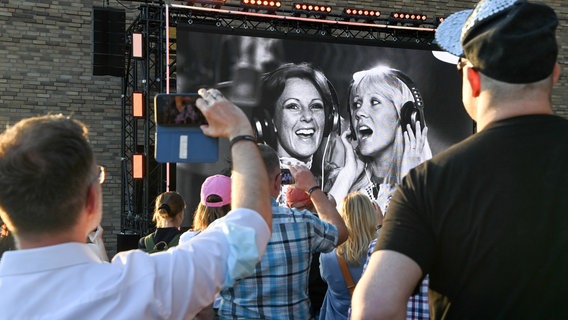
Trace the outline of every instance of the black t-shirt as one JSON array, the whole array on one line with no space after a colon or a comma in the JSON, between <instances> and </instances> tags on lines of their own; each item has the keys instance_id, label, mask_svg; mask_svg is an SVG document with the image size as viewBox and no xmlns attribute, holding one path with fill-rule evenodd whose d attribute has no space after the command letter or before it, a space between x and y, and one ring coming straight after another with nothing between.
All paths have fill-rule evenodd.
<instances>
[{"instance_id":1,"label":"black t-shirt","mask_svg":"<svg viewBox=\"0 0 568 320\"><path fill-rule=\"evenodd\" d=\"M154 233L152 233L154 236L154 244L156 244L162 241L166 243L168 243L177 235L182 233L179 228L171 227L168 227L164 228L157 228ZM146 248L145 242L144 241L145 237L142 237L139 241L138 245L140 250L141 249L147 251L147 249L150 250L153 248Z\"/></svg>"},{"instance_id":2,"label":"black t-shirt","mask_svg":"<svg viewBox=\"0 0 568 320\"><path fill-rule=\"evenodd\" d=\"M417 167L406 176L391 201L376 249L394 250L408 256L418 263L424 274L430 274L430 287L429 296L433 319L527 319L568 318L568 309L565 305L568 294L568 121L559 117L543 115L517 117L497 122Z\"/></svg>"}]
</instances>

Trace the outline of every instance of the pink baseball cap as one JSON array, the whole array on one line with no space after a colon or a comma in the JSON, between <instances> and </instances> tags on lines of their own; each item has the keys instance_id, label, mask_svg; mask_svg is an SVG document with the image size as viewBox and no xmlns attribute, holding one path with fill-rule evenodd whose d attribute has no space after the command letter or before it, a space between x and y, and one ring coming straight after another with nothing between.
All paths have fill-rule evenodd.
<instances>
[{"instance_id":1,"label":"pink baseball cap","mask_svg":"<svg viewBox=\"0 0 568 320\"><path fill-rule=\"evenodd\" d=\"M221 207L231 203L231 178L223 175L217 174L207 178L202 185L201 190L201 203L206 206L211 207ZM207 198L212 195L217 195L222 201L216 202L207 201Z\"/></svg>"}]
</instances>

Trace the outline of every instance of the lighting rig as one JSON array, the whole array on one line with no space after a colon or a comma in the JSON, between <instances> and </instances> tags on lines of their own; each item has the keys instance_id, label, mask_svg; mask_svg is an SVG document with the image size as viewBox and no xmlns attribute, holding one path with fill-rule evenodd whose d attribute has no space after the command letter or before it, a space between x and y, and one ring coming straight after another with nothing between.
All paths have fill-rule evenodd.
<instances>
[{"instance_id":1,"label":"lighting rig","mask_svg":"<svg viewBox=\"0 0 568 320\"><path fill-rule=\"evenodd\" d=\"M332 6L313 3L294 3L291 8L285 9L280 1L272 0L241 0L239 4L231 4L224 0L188 0L181 4L165 5L163 0L147 1L139 6L140 14L126 31L127 65L124 77L121 157L123 165L123 194L121 202L121 231L132 231L139 235L148 233L150 226L149 214L152 210L152 202L158 194L169 189L171 172L169 166L157 163L153 158L155 143L153 132L155 128L153 107L153 96L158 93L169 92L170 87L175 91L175 34L171 35L178 24L190 24L217 29L221 32L256 32L268 37L283 37L344 42L355 42L390 47L419 48L437 50L433 33L442 18L438 17L429 21L425 15L397 12L385 16L380 10L349 7L343 8L340 13L334 13Z\"/></svg>"},{"instance_id":2,"label":"lighting rig","mask_svg":"<svg viewBox=\"0 0 568 320\"><path fill-rule=\"evenodd\" d=\"M352 21L350 20L368 22L380 21L383 18L380 18L381 14L380 10L365 9L355 8L348 7L343 9L342 17L343 17L345 21Z\"/></svg>"}]
</instances>

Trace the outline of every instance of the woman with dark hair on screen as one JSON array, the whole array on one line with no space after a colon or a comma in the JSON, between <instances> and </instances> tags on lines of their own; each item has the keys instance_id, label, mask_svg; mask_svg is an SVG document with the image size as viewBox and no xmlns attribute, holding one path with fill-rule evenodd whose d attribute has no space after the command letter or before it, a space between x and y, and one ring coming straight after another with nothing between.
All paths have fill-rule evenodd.
<instances>
[{"instance_id":1,"label":"woman with dark hair on screen","mask_svg":"<svg viewBox=\"0 0 568 320\"><path fill-rule=\"evenodd\" d=\"M341 199L350 192L361 190L378 203L381 209L385 213L392 194L396 186L409 170L432 156L427 137L427 127L421 128L424 124L405 119L405 114L413 112L412 117L424 121L419 93L408 77L398 70L383 66L379 66L375 68L354 73L349 91L349 103L350 130L342 134L341 138L345 151L345 165L336 172L334 183L328 192L337 199Z\"/></svg>"},{"instance_id":2,"label":"woman with dark hair on screen","mask_svg":"<svg viewBox=\"0 0 568 320\"><path fill-rule=\"evenodd\" d=\"M308 63L288 63L263 76L262 81L261 99L258 107L255 111L255 126L258 138L276 150L280 158L282 167L286 168L294 164L301 164L309 167L316 177L321 177L321 159L315 159L314 156L324 142L324 138L328 137L337 125L337 104L334 91L325 75ZM281 196L280 203L285 204L285 200ZM281 195L285 195L285 189Z\"/></svg>"}]
</instances>

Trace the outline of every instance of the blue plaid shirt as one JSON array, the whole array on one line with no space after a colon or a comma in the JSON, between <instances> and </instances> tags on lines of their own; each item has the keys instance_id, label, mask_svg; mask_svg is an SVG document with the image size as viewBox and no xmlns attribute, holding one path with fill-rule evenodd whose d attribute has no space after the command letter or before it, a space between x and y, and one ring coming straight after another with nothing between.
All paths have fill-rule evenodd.
<instances>
[{"instance_id":1,"label":"blue plaid shirt","mask_svg":"<svg viewBox=\"0 0 568 320\"><path fill-rule=\"evenodd\" d=\"M312 255L317 252L328 252L334 249L338 240L338 229L333 225L321 220L309 211L292 209L285 207L280 207L272 198L272 234L265 253L256 267L255 271L251 276L237 281L233 287L224 289L220 292L221 302L218 313L221 319L235 319L239 318L254 319L310 319L310 304L308 296L308 278Z\"/></svg>"},{"instance_id":2,"label":"blue plaid shirt","mask_svg":"<svg viewBox=\"0 0 568 320\"><path fill-rule=\"evenodd\" d=\"M418 289L418 293L410 297L407 306L407 320L425 320L430 319L428 299L428 275L426 275L423 280L420 284ZM371 255L374 251L374 249L377 239L375 239L369 244L369 248L367 254L367 260L365 264L363 269L363 273L364 273L368 263Z\"/></svg>"}]
</instances>

